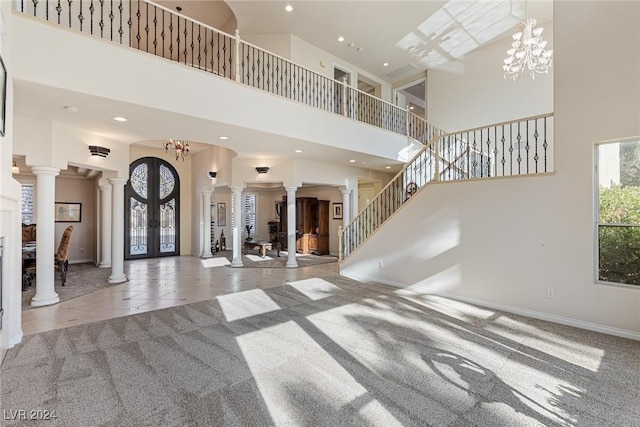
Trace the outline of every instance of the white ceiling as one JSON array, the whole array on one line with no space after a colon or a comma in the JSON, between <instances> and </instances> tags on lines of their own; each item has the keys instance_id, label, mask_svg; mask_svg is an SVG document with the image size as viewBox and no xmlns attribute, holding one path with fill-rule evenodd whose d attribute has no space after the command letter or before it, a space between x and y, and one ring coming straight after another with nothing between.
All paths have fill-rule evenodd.
<instances>
[{"instance_id":1,"label":"white ceiling","mask_svg":"<svg viewBox=\"0 0 640 427\"><path fill-rule=\"evenodd\" d=\"M320 1L300 0L288 2L295 8L291 14L284 11L285 1L254 1L232 0L228 2L236 17L241 34L266 34L291 33L350 63L386 80L385 74L411 64L417 67L416 73L422 74L426 66L426 58L433 59L434 53L470 42L462 36L474 35L471 45L486 36L488 22L495 22L495 13L502 12L524 15L524 2L519 0L473 1L377 1L373 0L339 1ZM176 118L169 113L103 98L97 98L74 92L15 81L15 113L56 120L123 143L161 147L161 141L173 137L172 126ZM269 151L261 151L254 146L232 146L242 157L258 157L291 156L292 146L303 150L299 157L343 164L345 158L355 158L362 167L382 169L384 165L394 164L394 171L399 167L399 163L344 150L239 128L219 123L219 135L229 136L231 141L262 141L262 147L268 147ZM183 1L162 2L171 8L180 3L185 15L190 16L190 10L213 15L198 19L211 24L218 18L226 24L233 21L226 6L217 0ZM552 1L528 0L529 14L543 23L552 19ZM112 120L114 110L123 116L146 118L124 126ZM414 45L401 43L412 37L417 37L425 43ZM70 113L64 109L65 104L78 107L78 113ZM514 31L512 26L498 37L507 37ZM191 123L198 119L181 118L180 123ZM409 74L399 75L396 80L406 80ZM346 37L343 43L336 41L339 35ZM195 143L194 152L203 147ZM381 65L385 61L391 64L386 68ZM446 15L452 19L447 21L441 18Z\"/></svg>"}]
</instances>

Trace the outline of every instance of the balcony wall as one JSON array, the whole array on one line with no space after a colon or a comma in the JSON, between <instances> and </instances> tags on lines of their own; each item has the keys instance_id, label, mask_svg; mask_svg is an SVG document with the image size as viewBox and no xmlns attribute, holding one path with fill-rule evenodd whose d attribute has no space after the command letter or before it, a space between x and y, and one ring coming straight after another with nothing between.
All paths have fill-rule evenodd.
<instances>
[{"instance_id":1,"label":"balcony wall","mask_svg":"<svg viewBox=\"0 0 640 427\"><path fill-rule=\"evenodd\" d=\"M12 71L15 80L58 88L153 109L159 116L164 113L178 114L189 119L168 122L158 120L157 126L147 129L146 139L162 139L178 133L191 140L223 145L211 131L216 124L228 124L280 136L284 140L289 139L306 141L394 159L407 144L405 137L291 101L182 65L142 52L81 34L15 13L13 21L15 67ZM242 143L230 141L228 147L242 155ZM255 148L256 141L249 141L246 147Z\"/></svg>"}]
</instances>

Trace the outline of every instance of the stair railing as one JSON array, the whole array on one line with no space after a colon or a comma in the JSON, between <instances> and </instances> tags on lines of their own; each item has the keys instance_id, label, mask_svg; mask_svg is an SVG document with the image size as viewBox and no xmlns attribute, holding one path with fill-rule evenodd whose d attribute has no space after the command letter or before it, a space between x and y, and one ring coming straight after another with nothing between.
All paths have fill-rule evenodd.
<instances>
[{"instance_id":1,"label":"stair railing","mask_svg":"<svg viewBox=\"0 0 640 427\"><path fill-rule=\"evenodd\" d=\"M147 0L19 0L16 7L24 14L158 56L298 102L393 132L411 137L423 143L429 139L430 130L424 120L404 109L329 77L325 76L240 39L239 31L231 35Z\"/></svg>"},{"instance_id":2,"label":"stair railing","mask_svg":"<svg viewBox=\"0 0 640 427\"><path fill-rule=\"evenodd\" d=\"M349 256L367 240L371 237L376 230L429 183L435 181L453 181L494 177L547 173L553 171L553 113L541 115L450 133L446 133L429 124L433 136L425 145L381 191L341 232L339 254L340 261Z\"/></svg>"}]
</instances>

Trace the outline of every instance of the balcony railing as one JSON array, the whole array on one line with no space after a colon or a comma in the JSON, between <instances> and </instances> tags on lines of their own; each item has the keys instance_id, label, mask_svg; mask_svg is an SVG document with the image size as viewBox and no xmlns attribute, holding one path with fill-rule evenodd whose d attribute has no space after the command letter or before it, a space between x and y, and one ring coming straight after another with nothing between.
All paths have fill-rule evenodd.
<instances>
[{"instance_id":1,"label":"balcony railing","mask_svg":"<svg viewBox=\"0 0 640 427\"><path fill-rule=\"evenodd\" d=\"M417 193L429 183L435 181L448 181L544 173L553 171L552 140L553 114L547 114L454 133L444 133L435 128L428 130L432 136L426 144L382 190L347 226L340 234L340 259L346 258L372 236L374 232Z\"/></svg>"},{"instance_id":2,"label":"balcony railing","mask_svg":"<svg viewBox=\"0 0 640 427\"><path fill-rule=\"evenodd\" d=\"M239 33L231 35L149 1L139 0L19 0L18 7L20 12L34 17L158 56L292 100L399 134L405 135L424 143L434 135L434 128L423 119L404 109L331 78L315 72L284 58L241 40Z\"/></svg>"}]
</instances>

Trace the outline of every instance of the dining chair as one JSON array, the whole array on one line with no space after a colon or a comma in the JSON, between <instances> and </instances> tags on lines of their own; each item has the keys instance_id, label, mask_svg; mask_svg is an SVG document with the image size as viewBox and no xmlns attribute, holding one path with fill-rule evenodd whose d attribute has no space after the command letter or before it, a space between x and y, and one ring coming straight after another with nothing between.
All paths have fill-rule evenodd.
<instances>
[{"instance_id":1,"label":"dining chair","mask_svg":"<svg viewBox=\"0 0 640 427\"><path fill-rule=\"evenodd\" d=\"M65 287L68 268L68 254L71 237L73 230L73 226L68 226L63 233L58 249L55 255L55 268L59 270L62 284Z\"/></svg>"}]
</instances>

